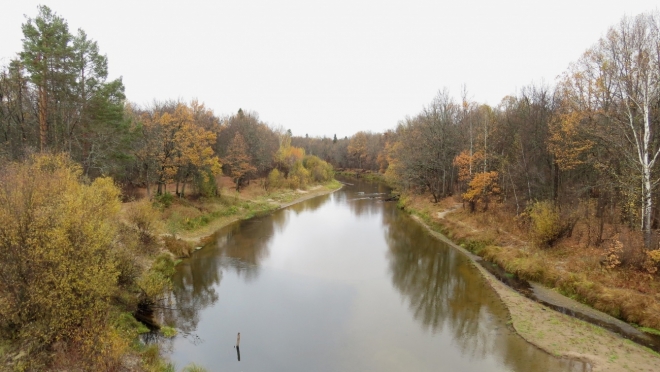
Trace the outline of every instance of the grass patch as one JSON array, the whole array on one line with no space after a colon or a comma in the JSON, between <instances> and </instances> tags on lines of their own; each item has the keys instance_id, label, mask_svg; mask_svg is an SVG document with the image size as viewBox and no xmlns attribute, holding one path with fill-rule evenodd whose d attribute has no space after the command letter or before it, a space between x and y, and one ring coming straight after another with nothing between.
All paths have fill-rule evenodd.
<instances>
[{"instance_id":1,"label":"grass patch","mask_svg":"<svg viewBox=\"0 0 660 372\"><path fill-rule=\"evenodd\" d=\"M207 372L207 369L201 366L194 363L193 363L183 368L182 372Z\"/></svg>"},{"instance_id":2,"label":"grass patch","mask_svg":"<svg viewBox=\"0 0 660 372\"><path fill-rule=\"evenodd\" d=\"M170 338L176 336L178 332L177 331L175 328L167 326L162 326L160 330L163 336L167 338Z\"/></svg>"},{"instance_id":3,"label":"grass patch","mask_svg":"<svg viewBox=\"0 0 660 372\"><path fill-rule=\"evenodd\" d=\"M656 328L644 327L639 327L638 329L643 332L651 334L660 336L660 330L654 329Z\"/></svg>"},{"instance_id":4,"label":"grass patch","mask_svg":"<svg viewBox=\"0 0 660 372\"><path fill-rule=\"evenodd\" d=\"M115 321L115 326L120 330L131 333L139 334L148 333L150 330L142 323L135 319L131 313L127 312L121 312L117 317Z\"/></svg>"}]
</instances>

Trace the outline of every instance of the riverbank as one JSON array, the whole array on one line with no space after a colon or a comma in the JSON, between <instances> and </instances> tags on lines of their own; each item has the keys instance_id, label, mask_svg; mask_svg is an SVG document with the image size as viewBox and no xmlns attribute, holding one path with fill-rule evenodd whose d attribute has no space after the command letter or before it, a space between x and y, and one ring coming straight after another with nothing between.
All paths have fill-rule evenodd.
<instances>
[{"instance_id":1,"label":"riverbank","mask_svg":"<svg viewBox=\"0 0 660 372\"><path fill-rule=\"evenodd\" d=\"M488 221L491 228L486 228L482 225L471 224L460 204L452 199L443 200L440 204L433 204L421 198L408 197L400 203L417 221L421 223L436 237L447 242L471 258L482 274L486 282L495 290L510 313L512 326L521 337L549 353L558 357L577 359L589 363L593 371L660 371L660 356L649 349L634 343L604 329L552 310L544 305L529 299L502 283L475 261L478 257L475 253L497 262L497 257L484 255L487 251L483 243L476 244L487 240L491 245L497 244L509 250L525 249L525 242L518 236L503 231L496 219ZM544 261L544 265L551 266L553 261ZM441 232L453 238L448 240Z\"/></svg>"},{"instance_id":2,"label":"riverbank","mask_svg":"<svg viewBox=\"0 0 660 372\"><path fill-rule=\"evenodd\" d=\"M294 190L286 189L281 189L266 191L257 182L240 192L224 197L230 201L214 200L198 203L199 210L212 210L216 207L228 207L228 211L234 211L230 216L223 212L216 218L201 226L190 230L178 229L175 234L180 239L191 243L197 246L206 238L221 228L237 221L272 212L315 197L331 193L341 188L342 184L335 180L322 185L314 185L304 190L298 189ZM169 214L169 220L164 221L166 227L174 224L179 217ZM162 231L166 234L171 232Z\"/></svg>"},{"instance_id":3,"label":"riverbank","mask_svg":"<svg viewBox=\"0 0 660 372\"><path fill-rule=\"evenodd\" d=\"M184 242L191 247L199 246L204 239L223 227L237 221L272 212L314 197L330 193L340 188L342 184L335 180L323 184L311 185L306 190L298 189L294 190L282 188L268 190L264 189L262 180L253 181L238 192L232 190L232 180L228 177L220 177L218 181L221 191L220 197L211 198L178 198L170 195L156 198L154 203L149 203L145 208L149 214L148 233L153 236L164 238L162 245L163 250L168 250L178 258L187 257L190 253L176 251L172 252L168 244L174 236L177 241ZM136 224L130 221L131 210L145 201L145 199L124 203L122 207L123 218L129 223Z\"/></svg>"}]
</instances>

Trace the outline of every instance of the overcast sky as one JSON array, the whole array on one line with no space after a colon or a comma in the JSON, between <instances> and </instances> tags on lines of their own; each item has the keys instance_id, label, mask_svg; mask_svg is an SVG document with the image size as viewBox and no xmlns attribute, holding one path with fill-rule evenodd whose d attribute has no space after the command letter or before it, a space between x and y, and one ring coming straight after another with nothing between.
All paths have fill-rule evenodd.
<instances>
[{"instance_id":1,"label":"overcast sky","mask_svg":"<svg viewBox=\"0 0 660 372\"><path fill-rule=\"evenodd\" d=\"M0 62L3 66L20 51L24 16L36 17L38 4L45 4L66 20L73 34L80 27L99 44L102 53L108 55L111 78L123 76L128 100L141 105L157 100L197 98L221 116L236 112L239 108L258 112L261 120L273 125L291 129L295 135L326 136L349 136L360 130L382 131L392 127L407 115L414 116L445 86L457 99L464 83L472 100L496 106L504 97L533 82L553 84L557 77L607 30L624 16L657 9L657 1L586 1L580 0L526 1L359 1L355 0L301 1L140 1L42 1L4 1L0 15Z\"/></svg>"}]
</instances>

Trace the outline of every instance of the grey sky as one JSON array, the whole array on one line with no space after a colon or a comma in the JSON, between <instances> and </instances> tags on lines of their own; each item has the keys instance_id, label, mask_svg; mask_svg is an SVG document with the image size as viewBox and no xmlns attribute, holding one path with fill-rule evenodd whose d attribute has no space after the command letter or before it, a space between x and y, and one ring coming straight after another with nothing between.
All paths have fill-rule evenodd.
<instances>
[{"instance_id":1,"label":"grey sky","mask_svg":"<svg viewBox=\"0 0 660 372\"><path fill-rule=\"evenodd\" d=\"M38 4L43 3L67 20L71 31L83 28L108 56L111 77L123 76L128 99L144 106L155 100L197 98L220 115L232 114L241 108L258 112L262 121L290 129L297 135L349 136L360 130L382 131L392 127L407 115L415 115L445 86L458 99L462 83L466 85L471 99L496 106L502 98L533 82L553 83L558 75L622 17L656 9L657 1L486 1L271 1L74 1L21 1L5 1L0 12L0 64L6 64L21 48L23 15L36 16Z\"/></svg>"}]
</instances>

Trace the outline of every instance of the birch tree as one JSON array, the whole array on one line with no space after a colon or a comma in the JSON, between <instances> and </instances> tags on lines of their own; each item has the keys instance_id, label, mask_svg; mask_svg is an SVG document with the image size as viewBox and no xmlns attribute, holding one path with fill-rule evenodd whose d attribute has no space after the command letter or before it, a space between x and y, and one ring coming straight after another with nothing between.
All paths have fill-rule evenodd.
<instances>
[{"instance_id":1,"label":"birch tree","mask_svg":"<svg viewBox=\"0 0 660 372\"><path fill-rule=\"evenodd\" d=\"M587 52L580 63L584 71L577 70L577 77L592 77L588 84L594 93L584 97L596 102L602 119L596 124L607 124L613 130L610 136L607 128L597 127L595 133L610 140L615 147L621 151L622 158L637 177L629 182L637 183L639 192L640 217L639 225L644 235L645 246L650 248L651 242L652 212L654 205L653 193L659 181L656 174L658 156L660 152L660 129L657 114L653 112L660 96L660 35L658 31L658 14L642 14L634 18L624 17L618 26L610 28L606 36Z\"/></svg>"}]
</instances>

